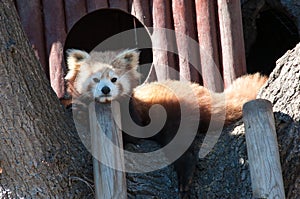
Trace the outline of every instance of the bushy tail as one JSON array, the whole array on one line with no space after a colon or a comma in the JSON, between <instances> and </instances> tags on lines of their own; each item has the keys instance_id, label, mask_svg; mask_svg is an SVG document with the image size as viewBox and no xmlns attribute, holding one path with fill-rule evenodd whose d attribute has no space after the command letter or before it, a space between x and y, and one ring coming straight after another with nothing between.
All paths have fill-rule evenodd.
<instances>
[{"instance_id":1,"label":"bushy tail","mask_svg":"<svg viewBox=\"0 0 300 199\"><path fill-rule=\"evenodd\" d=\"M254 73L256 74L246 75L241 77L235 80L229 87L225 89L224 94L225 92L226 114L226 119L225 123L230 123L242 117L242 110L243 104L251 100L255 99L260 89L267 80L267 77L262 75L258 73Z\"/></svg>"}]
</instances>

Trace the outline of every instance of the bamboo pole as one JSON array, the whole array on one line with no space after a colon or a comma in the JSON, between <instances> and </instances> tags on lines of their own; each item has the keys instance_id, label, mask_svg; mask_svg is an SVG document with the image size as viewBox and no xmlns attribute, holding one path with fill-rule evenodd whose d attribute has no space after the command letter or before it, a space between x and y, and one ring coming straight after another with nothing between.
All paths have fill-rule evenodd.
<instances>
[{"instance_id":1,"label":"bamboo pole","mask_svg":"<svg viewBox=\"0 0 300 199\"><path fill-rule=\"evenodd\" d=\"M113 199L126 199L127 195L126 180L124 170L124 156L120 153L119 148L123 149L122 132L117 126L115 120L120 120L120 110L118 105L114 104L114 112L112 111L112 107L110 103L105 104L93 103L89 107L90 128L91 134L92 144L93 164L96 199L102 199L106 198Z\"/></svg>"},{"instance_id":2,"label":"bamboo pole","mask_svg":"<svg viewBox=\"0 0 300 199\"><path fill-rule=\"evenodd\" d=\"M247 147L253 194L253 198L279 198L284 199L285 197L283 181L277 140L272 105L270 101L262 99L256 99L258 100L253 100L245 104L243 108L243 118L245 126Z\"/></svg>"}]
</instances>

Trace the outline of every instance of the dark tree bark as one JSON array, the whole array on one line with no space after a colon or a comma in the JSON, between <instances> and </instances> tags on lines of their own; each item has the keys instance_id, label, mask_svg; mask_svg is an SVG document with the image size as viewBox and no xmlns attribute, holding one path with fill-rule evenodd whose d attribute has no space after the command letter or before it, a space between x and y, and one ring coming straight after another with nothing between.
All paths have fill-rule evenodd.
<instances>
[{"instance_id":1,"label":"dark tree bark","mask_svg":"<svg viewBox=\"0 0 300 199\"><path fill-rule=\"evenodd\" d=\"M60 104L48 81L47 80L41 65L36 58L22 29L12 0L1 0L0 6L0 94L0 179L0 196L4 198L83 198L92 194L87 179L92 177L87 175L91 169L91 159L81 143L77 135L72 121Z\"/></svg>"},{"instance_id":2,"label":"dark tree bark","mask_svg":"<svg viewBox=\"0 0 300 199\"><path fill-rule=\"evenodd\" d=\"M266 99L272 102L275 119L277 136L280 154L286 198L299 198L300 192L300 154L299 150L300 136L300 60L300 43L292 50L287 52L282 58L277 61L277 66L271 74L268 81L262 89L258 97ZM247 156L244 126L241 120L240 121L224 129L218 142L210 153L204 158L199 160L198 167L190 194L192 198L252 198L251 184L250 179L249 165Z\"/></svg>"}]
</instances>

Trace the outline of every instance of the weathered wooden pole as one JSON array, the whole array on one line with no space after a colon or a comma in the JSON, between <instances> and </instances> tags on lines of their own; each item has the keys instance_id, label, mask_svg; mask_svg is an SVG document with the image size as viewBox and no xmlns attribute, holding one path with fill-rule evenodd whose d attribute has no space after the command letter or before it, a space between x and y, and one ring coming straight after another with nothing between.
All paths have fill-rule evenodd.
<instances>
[{"instance_id":1,"label":"weathered wooden pole","mask_svg":"<svg viewBox=\"0 0 300 199\"><path fill-rule=\"evenodd\" d=\"M285 197L283 181L277 140L272 105L270 101L262 99L256 99L258 100L253 100L245 104L243 108L243 119L245 126L247 148L253 193L253 198L269 198L267 199L277 198L284 199Z\"/></svg>"},{"instance_id":2,"label":"weathered wooden pole","mask_svg":"<svg viewBox=\"0 0 300 199\"><path fill-rule=\"evenodd\" d=\"M43 7L45 32L46 46L47 52L49 56L49 65L50 77L51 85L54 90L59 98L63 97L65 93L64 86L64 78L63 80L64 75L63 52L63 45L66 37L64 5L63 1L52 1L42 0Z\"/></svg>"},{"instance_id":3,"label":"weathered wooden pole","mask_svg":"<svg viewBox=\"0 0 300 199\"><path fill-rule=\"evenodd\" d=\"M195 82L199 82L199 67L200 63L199 46L197 45L192 45L196 43L190 41L197 40L197 37L195 23L195 18L193 10L193 1L175 0L177 1L172 1L173 17L174 23L174 27L176 34L176 40L179 56L180 78L181 79L187 80Z\"/></svg>"},{"instance_id":4,"label":"weathered wooden pole","mask_svg":"<svg viewBox=\"0 0 300 199\"><path fill-rule=\"evenodd\" d=\"M104 104L94 103L90 103L89 108L90 127L91 135L92 153L94 158L93 163L94 176L96 199L127 199L127 193L126 180L124 170L124 155L118 149L123 149L122 133L116 124L115 120L120 120L119 106L114 103L113 107L115 111L112 111L112 106L110 103Z\"/></svg>"},{"instance_id":5,"label":"weathered wooden pole","mask_svg":"<svg viewBox=\"0 0 300 199\"><path fill-rule=\"evenodd\" d=\"M29 40L34 48L35 52L39 59L43 67L45 72L48 77L48 63L46 60L45 47L44 32L43 19L42 12L39 11L42 9L42 5L40 1L30 1L16 0L15 2L22 24L23 27L27 35Z\"/></svg>"},{"instance_id":6,"label":"weathered wooden pole","mask_svg":"<svg viewBox=\"0 0 300 199\"><path fill-rule=\"evenodd\" d=\"M170 35L162 29L172 29L173 27L172 23L171 8L171 2L163 0L149 0L152 5L153 27L154 28L152 36L153 48L153 63L157 77L158 81L164 80L169 78L172 79L177 79L178 75L168 67L178 70L177 64L176 64L174 55L171 53L160 49L166 49L164 48L169 47L173 49L176 44L175 35Z\"/></svg>"},{"instance_id":7,"label":"weathered wooden pole","mask_svg":"<svg viewBox=\"0 0 300 199\"><path fill-rule=\"evenodd\" d=\"M64 9L65 7L66 23L67 31L69 32L70 30L77 21L87 13L86 2L81 0L65 0L64 3L65 4Z\"/></svg>"},{"instance_id":8,"label":"weathered wooden pole","mask_svg":"<svg viewBox=\"0 0 300 199\"><path fill-rule=\"evenodd\" d=\"M218 42L218 37L216 23L216 1L206 0L195 0L197 20L198 39L200 47L200 57L201 73L203 81L203 85L213 91L219 92L223 91L223 87L222 72L219 61ZM217 72L221 75L216 75Z\"/></svg>"},{"instance_id":9,"label":"weathered wooden pole","mask_svg":"<svg viewBox=\"0 0 300 199\"><path fill-rule=\"evenodd\" d=\"M218 13L220 33L221 45L221 51L223 71L223 75L225 87L229 86L232 82L234 80L238 77L246 73L246 67L245 54L243 34L241 9L240 0L218 0Z\"/></svg>"}]
</instances>

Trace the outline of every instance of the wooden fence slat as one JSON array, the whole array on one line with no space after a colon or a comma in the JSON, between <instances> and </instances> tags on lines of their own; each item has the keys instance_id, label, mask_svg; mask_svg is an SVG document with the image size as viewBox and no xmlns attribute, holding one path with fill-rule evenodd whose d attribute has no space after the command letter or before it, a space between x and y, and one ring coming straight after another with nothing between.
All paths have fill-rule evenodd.
<instances>
[{"instance_id":1,"label":"wooden fence slat","mask_svg":"<svg viewBox=\"0 0 300 199\"><path fill-rule=\"evenodd\" d=\"M284 199L285 197L279 153L272 106L270 101L262 99L256 99L258 100L253 100L245 104L243 108L243 118L245 126L247 148L253 193L253 198L277 198Z\"/></svg>"},{"instance_id":2,"label":"wooden fence slat","mask_svg":"<svg viewBox=\"0 0 300 199\"><path fill-rule=\"evenodd\" d=\"M109 0L109 7L111 8L115 8L120 9L127 12L129 11L128 6L128 1L126 0Z\"/></svg>"},{"instance_id":3,"label":"wooden fence slat","mask_svg":"<svg viewBox=\"0 0 300 199\"><path fill-rule=\"evenodd\" d=\"M119 153L119 152L115 147L123 148L122 133L116 124L115 120L120 120L120 116L119 109L118 105L113 105L116 112L112 112L111 104L97 104L91 103L89 106L89 112L90 124L92 147L92 154L94 155L93 164L96 199L113 198L127 199L127 191L125 173L121 171L112 168L124 168L124 155ZM100 161L105 161L107 165L103 164L104 163Z\"/></svg>"},{"instance_id":4,"label":"wooden fence slat","mask_svg":"<svg viewBox=\"0 0 300 199\"><path fill-rule=\"evenodd\" d=\"M223 91L223 80L219 77L222 77L222 72L220 66L219 60L218 43L218 39L216 23L216 11L215 13L216 5L216 0L196 0L195 3L196 7L197 21L198 39L200 47L200 57L201 73L203 81L203 85L207 88L213 91L218 92ZM220 75L216 75L217 71Z\"/></svg>"},{"instance_id":5,"label":"wooden fence slat","mask_svg":"<svg viewBox=\"0 0 300 199\"><path fill-rule=\"evenodd\" d=\"M183 78L187 80L191 80L194 82L199 82L199 74L195 67L199 67L200 63L199 50L198 46L191 45L194 43L189 42L188 37L194 40L197 40L196 29L195 24L196 26L195 18L193 10L193 1L177 0L172 2L173 14L174 23L174 27L176 32L176 38L179 55L180 79ZM189 63L192 61L193 65Z\"/></svg>"},{"instance_id":6,"label":"wooden fence slat","mask_svg":"<svg viewBox=\"0 0 300 199\"><path fill-rule=\"evenodd\" d=\"M45 46L44 33L43 19L41 9L42 11L42 6L40 0L34 0L28 1L20 0L16 0L17 7L18 11L24 30L28 36L29 40L33 46L38 57L44 69L46 74L48 75L48 63L46 60Z\"/></svg>"},{"instance_id":7,"label":"wooden fence slat","mask_svg":"<svg viewBox=\"0 0 300 199\"><path fill-rule=\"evenodd\" d=\"M218 4L218 12L219 22L222 57L223 75L225 86L226 87L230 85L234 79L246 73L246 67L245 54L243 34L242 23L242 18L240 0L217 0Z\"/></svg>"},{"instance_id":8,"label":"wooden fence slat","mask_svg":"<svg viewBox=\"0 0 300 199\"><path fill-rule=\"evenodd\" d=\"M65 0L65 7L66 19L67 31L69 32L73 25L82 17L87 13L86 5L85 1L79 0Z\"/></svg>"},{"instance_id":9,"label":"wooden fence slat","mask_svg":"<svg viewBox=\"0 0 300 199\"><path fill-rule=\"evenodd\" d=\"M133 15L141 22L146 26L148 27L152 27L153 26L152 17L150 11L150 6L149 8L150 1L148 0L133 0L132 4L131 5L131 11L132 15Z\"/></svg>"},{"instance_id":10,"label":"wooden fence slat","mask_svg":"<svg viewBox=\"0 0 300 199\"><path fill-rule=\"evenodd\" d=\"M152 7L153 25L154 31L152 35L152 40L154 49L153 50L153 62L155 69L158 82L159 81L167 79L178 79L178 74L174 70L179 70L178 68L175 57L172 53L164 51L159 49L160 45L164 50L167 46L174 49L176 46L176 42L175 37L172 38L165 32L161 30L166 29L173 29L171 11L171 5L170 1L160 0L149 0ZM170 70L169 67L173 68L173 70Z\"/></svg>"},{"instance_id":11,"label":"wooden fence slat","mask_svg":"<svg viewBox=\"0 0 300 199\"><path fill-rule=\"evenodd\" d=\"M96 10L103 8L108 8L107 0L86 0L87 6L87 12L89 13Z\"/></svg>"},{"instance_id":12,"label":"wooden fence slat","mask_svg":"<svg viewBox=\"0 0 300 199\"><path fill-rule=\"evenodd\" d=\"M134 16L147 27L151 27L152 29L153 25L152 16L150 10L151 10L150 5L150 0L131 0L130 2L131 4L129 9L131 9L131 14ZM156 68L152 67L146 80L146 82L151 82L157 80L155 69ZM150 34L152 33L150 29Z\"/></svg>"},{"instance_id":13,"label":"wooden fence slat","mask_svg":"<svg viewBox=\"0 0 300 199\"><path fill-rule=\"evenodd\" d=\"M49 63L50 79L52 87L56 93L59 98L63 97L65 93L63 74L64 69L63 58L63 47L66 36L66 32L65 17L63 1L43 0L43 8L44 18L45 30L46 46L49 57Z\"/></svg>"}]
</instances>

